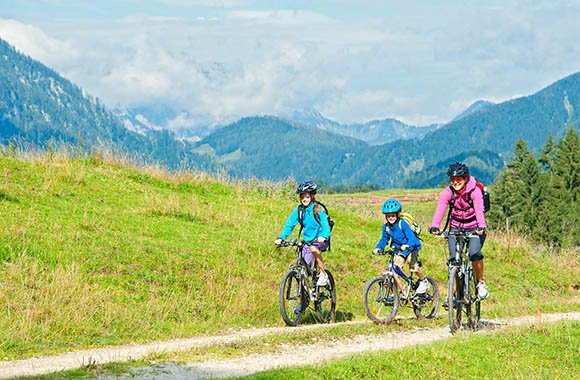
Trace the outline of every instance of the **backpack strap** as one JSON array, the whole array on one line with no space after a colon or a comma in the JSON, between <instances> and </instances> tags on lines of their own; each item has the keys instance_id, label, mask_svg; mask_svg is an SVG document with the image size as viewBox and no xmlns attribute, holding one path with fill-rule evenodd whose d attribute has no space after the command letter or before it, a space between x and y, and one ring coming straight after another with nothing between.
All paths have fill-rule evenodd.
<instances>
[{"instance_id":1,"label":"backpack strap","mask_svg":"<svg viewBox=\"0 0 580 380\"><path fill-rule=\"evenodd\" d=\"M471 193L475 190L474 189L470 190L467 194L467 201L470 207L465 208L461 208L455 207L455 192L452 186L448 186L451 192L451 199L449 203L449 209L445 226L442 231L445 231L447 228L451 219L461 223L468 223L477 219L474 217L467 219L459 219L452 216L452 211L455 209L462 211L466 211L474 207L473 201L471 197Z\"/></svg>"},{"instance_id":2,"label":"backpack strap","mask_svg":"<svg viewBox=\"0 0 580 380\"><path fill-rule=\"evenodd\" d=\"M304 227L303 221L304 207L301 203L298 207L298 219L300 226L300 228L298 236L300 238L302 231Z\"/></svg>"}]
</instances>

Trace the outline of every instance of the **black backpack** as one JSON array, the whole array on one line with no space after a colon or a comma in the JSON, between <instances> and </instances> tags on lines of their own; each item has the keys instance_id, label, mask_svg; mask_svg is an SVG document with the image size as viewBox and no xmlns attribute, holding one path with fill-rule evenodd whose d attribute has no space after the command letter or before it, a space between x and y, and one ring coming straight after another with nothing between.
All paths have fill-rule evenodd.
<instances>
[{"instance_id":1,"label":"black backpack","mask_svg":"<svg viewBox=\"0 0 580 380\"><path fill-rule=\"evenodd\" d=\"M331 232L335 224L329 214L326 206L322 203L318 201L314 201L315 204L317 204L322 207L327 216L327 219ZM299 237L301 234L304 226L303 223L303 215L305 207L301 204L298 207L298 217L299 223L301 227L299 233ZM315 220L320 224L321 224L320 220L320 216L318 214L314 213ZM329 251L330 249L330 237L329 239Z\"/></svg>"},{"instance_id":2,"label":"black backpack","mask_svg":"<svg viewBox=\"0 0 580 380\"><path fill-rule=\"evenodd\" d=\"M449 186L451 193L451 199L449 203L449 210L446 223L443 231L446 230L450 220L453 209L457 209L461 211L466 211L474 207L473 201L471 197L471 193L475 190L475 188L468 192L467 196L468 208L461 208L455 207L455 193L453 187ZM487 213L490 209L490 195L486 188L478 181L474 178L476 181L476 186L481 190L483 198L484 208L484 213ZM474 221L476 217L472 217L472 218L464 220L456 220L462 223L468 223Z\"/></svg>"}]
</instances>

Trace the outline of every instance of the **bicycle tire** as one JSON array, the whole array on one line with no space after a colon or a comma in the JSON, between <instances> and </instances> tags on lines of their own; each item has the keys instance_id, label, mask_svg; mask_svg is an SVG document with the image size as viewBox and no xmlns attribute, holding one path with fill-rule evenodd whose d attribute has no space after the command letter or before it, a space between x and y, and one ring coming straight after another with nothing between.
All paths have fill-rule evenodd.
<instances>
[{"instance_id":1,"label":"bicycle tire","mask_svg":"<svg viewBox=\"0 0 580 380\"><path fill-rule=\"evenodd\" d=\"M478 296L477 291L477 279L472 272L470 276L469 283L469 288L470 302L466 306L466 310L468 325L471 329L475 330L479 328L480 326L481 302Z\"/></svg>"},{"instance_id":2,"label":"bicycle tire","mask_svg":"<svg viewBox=\"0 0 580 380\"><path fill-rule=\"evenodd\" d=\"M396 285L392 277L379 276L374 278L367 283L363 292L363 303L365 311L368 317L376 323L387 324L392 322L398 311L399 307L399 293ZM391 301L388 297L393 297L391 306ZM384 317L381 316L384 309Z\"/></svg>"},{"instance_id":3,"label":"bicycle tire","mask_svg":"<svg viewBox=\"0 0 580 380\"><path fill-rule=\"evenodd\" d=\"M334 279L331 272L329 270L325 270L328 276L328 285L321 287L317 287L317 293L318 299L315 303L315 310L317 318L321 323L328 323L333 322L335 318L336 298L336 291Z\"/></svg>"},{"instance_id":4,"label":"bicycle tire","mask_svg":"<svg viewBox=\"0 0 580 380\"><path fill-rule=\"evenodd\" d=\"M438 287L437 283L433 277L429 276L425 276L425 279L429 282L430 288L425 294L417 295L414 298L413 305L414 313L418 319L431 319L435 317L437 313L439 306L440 300L440 296Z\"/></svg>"},{"instance_id":5,"label":"bicycle tire","mask_svg":"<svg viewBox=\"0 0 580 380\"><path fill-rule=\"evenodd\" d=\"M447 295L448 299L448 307L449 325L451 333L455 333L461 326L463 299L463 284L461 280L460 271L460 267L453 266L450 271L449 275Z\"/></svg>"},{"instance_id":6,"label":"bicycle tire","mask_svg":"<svg viewBox=\"0 0 580 380\"><path fill-rule=\"evenodd\" d=\"M297 326L301 321L306 309L306 296L303 287L300 283L300 277L297 271L293 270L289 270L284 275L281 281L279 293L279 303L281 316L287 325L292 326ZM300 303L302 307L298 307Z\"/></svg>"}]
</instances>

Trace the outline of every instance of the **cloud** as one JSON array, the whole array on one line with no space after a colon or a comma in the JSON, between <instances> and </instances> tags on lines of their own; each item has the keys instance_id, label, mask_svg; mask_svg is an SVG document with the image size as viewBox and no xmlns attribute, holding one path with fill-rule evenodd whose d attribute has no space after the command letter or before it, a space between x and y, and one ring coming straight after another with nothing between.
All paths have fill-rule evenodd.
<instances>
[{"instance_id":1,"label":"cloud","mask_svg":"<svg viewBox=\"0 0 580 380\"><path fill-rule=\"evenodd\" d=\"M267 24L298 25L310 24L311 25L316 25L316 23L323 23L327 24L332 23L337 23L334 19L323 15L319 13L300 10L280 10L258 11L246 11L233 11L228 14L228 18L235 20L241 20Z\"/></svg>"},{"instance_id":2,"label":"cloud","mask_svg":"<svg viewBox=\"0 0 580 380\"><path fill-rule=\"evenodd\" d=\"M175 128L214 120L229 120L233 117L267 113L282 114L296 109L317 108L326 116L344 122L354 122L391 117L416 125L447 121L478 99L496 101L534 92L556 80L577 71L580 58L580 45L576 41L580 5L570 2L452 2L430 6L414 1L396 6L391 3L341 1L342 8L325 9L322 3L289 9L262 9L248 6L239 1L210 1L162 0L166 7L156 11L133 2L130 11L110 20L67 21L51 18L32 26L16 20L0 20L0 35L25 53L55 69L110 106L144 106L163 103L180 116L170 123Z\"/></svg>"},{"instance_id":3,"label":"cloud","mask_svg":"<svg viewBox=\"0 0 580 380\"><path fill-rule=\"evenodd\" d=\"M247 4L247 1L235 0L160 0L161 4L164 4L174 6L196 6L217 7L226 8L242 6Z\"/></svg>"},{"instance_id":4,"label":"cloud","mask_svg":"<svg viewBox=\"0 0 580 380\"><path fill-rule=\"evenodd\" d=\"M7 41L21 52L38 60L54 68L66 67L68 62L73 62L79 60L79 54L70 44L50 37L34 26L24 24L18 21L11 19L0 19L0 37Z\"/></svg>"}]
</instances>

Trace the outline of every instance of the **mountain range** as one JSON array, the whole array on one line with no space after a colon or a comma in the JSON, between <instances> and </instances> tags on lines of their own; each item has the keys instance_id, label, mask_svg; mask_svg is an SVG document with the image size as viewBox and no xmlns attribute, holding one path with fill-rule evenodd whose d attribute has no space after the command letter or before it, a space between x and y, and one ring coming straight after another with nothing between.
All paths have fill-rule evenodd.
<instances>
[{"instance_id":1,"label":"mountain range","mask_svg":"<svg viewBox=\"0 0 580 380\"><path fill-rule=\"evenodd\" d=\"M46 146L50 143L82 144L85 149L108 148L138 157L142 161L155 161L172 168L192 168L224 172L236 177L257 177L277 180L292 176L297 179L316 178L332 184L378 184L384 187L420 187L440 185L445 178L445 167L454 160L466 161L482 182L492 182L519 138L524 138L532 149L539 149L551 133L557 139L571 126L578 127L580 100L580 72L558 81L534 94L497 104L479 100L446 125L410 126L394 119L387 119L347 125L330 120L314 110L297 112L279 117L271 116L247 117L224 126L216 125L206 126L207 135L169 131L159 126L174 116L164 109L135 109L110 111L97 99L86 94L77 86L42 64L20 53L0 38L0 145L13 141L23 146Z\"/></svg>"}]
</instances>

